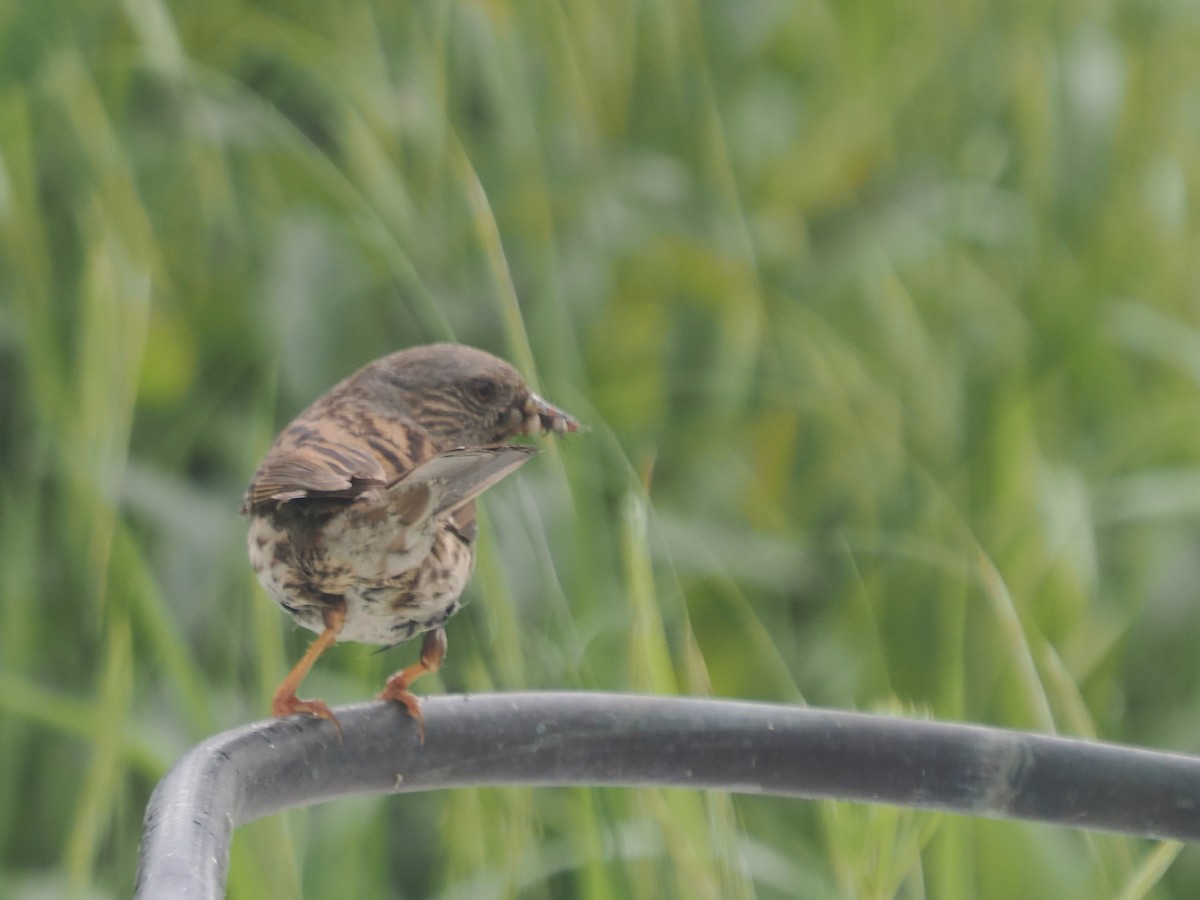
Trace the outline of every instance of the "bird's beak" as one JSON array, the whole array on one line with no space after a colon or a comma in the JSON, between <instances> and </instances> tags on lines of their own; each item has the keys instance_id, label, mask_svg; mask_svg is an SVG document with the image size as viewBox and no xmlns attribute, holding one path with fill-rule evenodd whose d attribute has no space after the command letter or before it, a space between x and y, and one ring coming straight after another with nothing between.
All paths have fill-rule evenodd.
<instances>
[{"instance_id":1,"label":"bird's beak","mask_svg":"<svg viewBox=\"0 0 1200 900\"><path fill-rule=\"evenodd\" d=\"M536 435L544 432L559 435L580 430L578 421L568 414L547 402L531 391L524 405L525 418L523 431L527 434Z\"/></svg>"}]
</instances>

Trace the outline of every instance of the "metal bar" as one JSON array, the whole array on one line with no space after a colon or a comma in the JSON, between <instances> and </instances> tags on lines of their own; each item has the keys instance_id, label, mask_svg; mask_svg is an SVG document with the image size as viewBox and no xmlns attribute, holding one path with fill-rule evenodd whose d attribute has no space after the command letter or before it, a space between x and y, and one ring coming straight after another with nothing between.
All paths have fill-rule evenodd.
<instances>
[{"instance_id":1,"label":"metal bar","mask_svg":"<svg viewBox=\"0 0 1200 900\"><path fill-rule=\"evenodd\" d=\"M399 793L470 786L675 786L808 798L828 798L936 809L977 816L1024 819L1154 838L1200 841L1200 759L1109 744L1049 737L999 729L755 703L595 693L515 693L427 697L422 702L428 739L419 746L415 722L396 704L370 703L335 709L344 731L341 741L331 723L297 716L257 723L216 736L193 749L168 772L153 794L145 816L136 898L223 898L233 828L285 809L363 793Z\"/></svg>"}]
</instances>

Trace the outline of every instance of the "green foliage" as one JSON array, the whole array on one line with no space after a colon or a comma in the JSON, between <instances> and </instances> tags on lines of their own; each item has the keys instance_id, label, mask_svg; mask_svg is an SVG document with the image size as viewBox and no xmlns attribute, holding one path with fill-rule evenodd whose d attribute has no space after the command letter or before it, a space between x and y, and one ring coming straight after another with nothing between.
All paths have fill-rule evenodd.
<instances>
[{"instance_id":1,"label":"green foliage","mask_svg":"<svg viewBox=\"0 0 1200 900\"><path fill-rule=\"evenodd\" d=\"M423 690L565 689L648 690L885 710L1200 750L1200 552L1200 212L1200 24L1178 0L1120 4L567 2L70 2L0 6L0 810L0 895L128 895L142 810L154 783L176 757L208 734L263 716L272 690L307 641L256 587L245 558L239 494L274 431L312 398L363 362L401 346L453 337L506 355L592 431L560 442L490 495L470 607L451 624L449 666ZM236 836L229 896L648 897L1193 897L1200 875L1195 851L1057 829L882 809L672 791L482 790L341 802L252 824ZM343 645L324 658L306 688L334 703L365 699L413 653Z\"/></svg>"}]
</instances>

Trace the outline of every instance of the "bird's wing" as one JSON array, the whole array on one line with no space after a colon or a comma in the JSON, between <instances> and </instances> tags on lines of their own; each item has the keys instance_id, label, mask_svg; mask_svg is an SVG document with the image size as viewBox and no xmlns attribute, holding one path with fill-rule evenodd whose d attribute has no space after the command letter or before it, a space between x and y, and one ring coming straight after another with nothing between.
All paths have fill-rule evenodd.
<instances>
[{"instance_id":1,"label":"bird's wing","mask_svg":"<svg viewBox=\"0 0 1200 900\"><path fill-rule=\"evenodd\" d=\"M252 479L244 498L243 513L269 505L306 498L353 499L365 491L389 483L389 474L368 439L341 431L333 432L298 421L281 433Z\"/></svg>"},{"instance_id":2,"label":"bird's wing","mask_svg":"<svg viewBox=\"0 0 1200 900\"><path fill-rule=\"evenodd\" d=\"M418 564L428 553L439 524L449 520L466 542L473 541L475 526L473 500L492 485L525 463L537 452L537 448L523 445L452 449L423 462L382 490L373 491L348 506L322 530L327 549L337 547L337 554L361 577L368 571L371 578L394 577Z\"/></svg>"},{"instance_id":3,"label":"bird's wing","mask_svg":"<svg viewBox=\"0 0 1200 900\"><path fill-rule=\"evenodd\" d=\"M393 503L403 497L426 497L425 502L404 504L414 509L421 507L418 518L439 518L454 513L529 460L539 451L531 445L500 445L502 446L452 449L417 465L414 469L388 486L385 493Z\"/></svg>"},{"instance_id":4,"label":"bird's wing","mask_svg":"<svg viewBox=\"0 0 1200 900\"><path fill-rule=\"evenodd\" d=\"M430 561L430 577L434 577L438 566L451 565L449 560L429 557L447 524L469 545L474 537L473 501L482 492L531 458L537 448L517 445L449 450L421 463L385 487L369 490L328 517L319 528L325 558L338 561L325 576L320 589L330 594L373 585L396 591L398 582Z\"/></svg>"},{"instance_id":5,"label":"bird's wing","mask_svg":"<svg viewBox=\"0 0 1200 900\"><path fill-rule=\"evenodd\" d=\"M430 517L438 518L456 511L538 452L529 445L506 445L478 448L458 448L435 455L428 434L415 423L386 420L342 407L332 411L324 405L307 410L278 436L252 480L244 498L243 513L299 500L355 500L369 491L386 488L387 501L398 524L411 525Z\"/></svg>"}]
</instances>

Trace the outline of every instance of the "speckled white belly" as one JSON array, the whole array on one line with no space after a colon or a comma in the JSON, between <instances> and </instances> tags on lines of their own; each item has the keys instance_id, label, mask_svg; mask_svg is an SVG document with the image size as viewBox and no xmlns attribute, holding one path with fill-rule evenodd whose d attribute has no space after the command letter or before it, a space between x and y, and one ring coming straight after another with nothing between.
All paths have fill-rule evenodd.
<instances>
[{"instance_id":1,"label":"speckled white belly","mask_svg":"<svg viewBox=\"0 0 1200 900\"><path fill-rule=\"evenodd\" d=\"M346 618L337 640L394 646L439 626L462 607L459 600L474 566L474 551L446 526L438 524L432 534L407 534L407 542L394 540L361 541L349 547L337 523L330 523L316 544L319 553L297 554L286 536L265 517L253 518L247 540L251 562L266 592L302 626L318 633L324 629L323 612L340 597L346 603Z\"/></svg>"}]
</instances>

